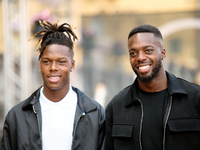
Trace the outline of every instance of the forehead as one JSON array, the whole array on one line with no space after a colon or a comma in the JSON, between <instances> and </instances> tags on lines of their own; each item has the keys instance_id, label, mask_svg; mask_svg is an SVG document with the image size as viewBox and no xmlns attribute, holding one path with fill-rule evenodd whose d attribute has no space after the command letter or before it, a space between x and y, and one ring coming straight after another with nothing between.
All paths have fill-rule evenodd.
<instances>
[{"instance_id":1,"label":"forehead","mask_svg":"<svg viewBox=\"0 0 200 150\"><path fill-rule=\"evenodd\" d=\"M69 56L70 54L70 48L66 46L62 45L54 44L50 45L48 45L43 52L42 57L48 57L46 56L51 57L56 57L65 56Z\"/></svg>"},{"instance_id":2,"label":"forehead","mask_svg":"<svg viewBox=\"0 0 200 150\"><path fill-rule=\"evenodd\" d=\"M128 41L128 46L129 48L136 45L140 44L141 45L153 45L157 44L156 45L160 43L158 37L157 39L153 33L149 33L143 32L145 33L137 33L131 36Z\"/></svg>"}]
</instances>

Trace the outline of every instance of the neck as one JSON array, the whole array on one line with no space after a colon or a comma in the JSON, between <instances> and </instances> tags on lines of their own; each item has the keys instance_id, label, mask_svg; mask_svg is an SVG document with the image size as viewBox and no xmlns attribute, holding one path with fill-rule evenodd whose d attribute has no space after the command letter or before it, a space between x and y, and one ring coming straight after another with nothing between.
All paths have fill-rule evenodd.
<instances>
[{"instance_id":1,"label":"neck","mask_svg":"<svg viewBox=\"0 0 200 150\"><path fill-rule=\"evenodd\" d=\"M158 92L163 90L167 88L167 77L165 71L162 71L161 73L154 77L155 78L148 82L143 82L138 79L139 87L142 90L148 92Z\"/></svg>"},{"instance_id":2,"label":"neck","mask_svg":"<svg viewBox=\"0 0 200 150\"><path fill-rule=\"evenodd\" d=\"M48 88L44 86L43 93L46 98L53 102L58 102L64 98L67 94L69 91L69 85L64 88L65 87L63 87L59 89L53 90Z\"/></svg>"}]
</instances>

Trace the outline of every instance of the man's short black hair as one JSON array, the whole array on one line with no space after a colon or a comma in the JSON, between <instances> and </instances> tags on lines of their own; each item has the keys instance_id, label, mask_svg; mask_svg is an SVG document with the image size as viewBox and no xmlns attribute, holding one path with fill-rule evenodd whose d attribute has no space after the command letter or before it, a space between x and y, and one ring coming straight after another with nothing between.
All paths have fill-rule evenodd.
<instances>
[{"instance_id":1,"label":"man's short black hair","mask_svg":"<svg viewBox=\"0 0 200 150\"><path fill-rule=\"evenodd\" d=\"M141 33L145 32L149 33L153 33L155 36L156 37L162 40L163 40L162 35L158 28L155 27L151 25L142 25L138 26L132 29L130 32L128 36L128 39L133 35L137 33Z\"/></svg>"}]
</instances>

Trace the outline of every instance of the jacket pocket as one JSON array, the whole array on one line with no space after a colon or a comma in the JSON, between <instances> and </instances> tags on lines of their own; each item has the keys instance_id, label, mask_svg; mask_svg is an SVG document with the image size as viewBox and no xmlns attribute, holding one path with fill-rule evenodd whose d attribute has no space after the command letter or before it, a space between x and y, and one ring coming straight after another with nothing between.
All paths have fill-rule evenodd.
<instances>
[{"instance_id":1,"label":"jacket pocket","mask_svg":"<svg viewBox=\"0 0 200 150\"><path fill-rule=\"evenodd\" d=\"M112 137L125 137L129 138L132 137L133 129L133 125L126 125L122 124L124 125L118 124L114 124L112 130Z\"/></svg>"},{"instance_id":2,"label":"jacket pocket","mask_svg":"<svg viewBox=\"0 0 200 150\"><path fill-rule=\"evenodd\" d=\"M133 133L133 125L123 124L114 124L112 128L112 135L114 143L114 149L117 150L134 150Z\"/></svg>"},{"instance_id":3,"label":"jacket pocket","mask_svg":"<svg viewBox=\"0 0 200 150\"><path fill-rule=\"evenodd\" d=\"M200 118L187 118L183 119L179 119L169 120L168 122L169 132L166 132L166 149L175 150L200 150Z\"/></svg>"},{"instance_id":4,"label":"jacket pocket","mask_svg":"<svg viewBox=\"0 0 200 150\"><path fill-rule=\"evenodd\" d=\"M184 118L186 119L181 119L169 120L168 122L169 130L173 132L177 132L190 131L200 131L200 118Z\"/></svg>"}]
</instances>

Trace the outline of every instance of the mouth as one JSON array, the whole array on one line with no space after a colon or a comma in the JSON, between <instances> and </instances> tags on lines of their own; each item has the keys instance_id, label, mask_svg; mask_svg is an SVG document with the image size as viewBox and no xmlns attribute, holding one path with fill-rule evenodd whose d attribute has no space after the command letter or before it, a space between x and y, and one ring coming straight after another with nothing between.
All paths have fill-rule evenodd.
<instances>
[{"instance_id":1,"label":"mouth","mask_svg":"<svg viewBox=\"0 0 200 150\"><path fill-rule=\"evenodd\" d=\"M59 81L61 77L59 76L50 76L52 77L48 77L48 80L51 82L58 82Z\"/></svg>"},{"instance_id":2,"label":"mouth","mask_svg":"<svg viewBox=\"0 0 200 150\"><path fill-rule=\"evenodd\" d=\"M149 67L151 65L145 65L147 66L142 66L138 67L139 70L143 70Z\"/></svg>"},{"instance_id":3,"label":"mouth","mask_svg":"<svg viewBox=\"0 0 200 150\"><path fill-rule=\"evenodd\" d=\"M144 66L139 66L137 67L139 71L139 72L143 73L149 71L149 70L151 66L152 65L142 65Z\"/></svg>"}]
</instances>

